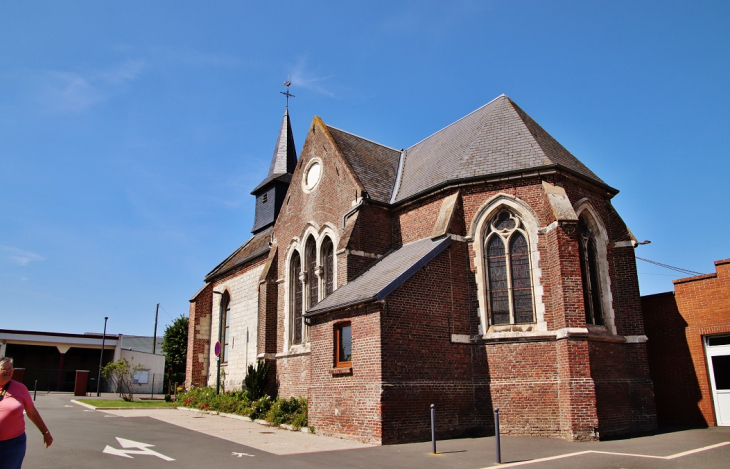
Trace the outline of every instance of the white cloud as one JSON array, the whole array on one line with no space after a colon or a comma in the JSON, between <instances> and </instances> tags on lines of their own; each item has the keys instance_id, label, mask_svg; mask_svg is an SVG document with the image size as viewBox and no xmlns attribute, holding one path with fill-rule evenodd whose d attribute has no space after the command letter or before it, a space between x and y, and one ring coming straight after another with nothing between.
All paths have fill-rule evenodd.
<instances>
[{"instance_id":1,"label":"white cloud","mask_svg":"<svg viewBox=\"0 0 730 469\"><path fill-rule=\"evenodd\" d=\"M82 111L107 100L120 91L122 87L138 78L141 74L145 66L144 60L128 60L106 69L90 71L83 73L71 71L46 71L35 77L38 87L37 101L48 110L55 112L75 112Z\"/></svg>"},{"instance_id":2,"label":"white cloud","mask_svg":"<svg viewBox=\"0 0 730 469\"><path fill-rule=\"evenodd\" d=\"M335 97L335 93L331 90L332 86L328 86L326 81L330 79L332 75L326 76L321 76L314 73L309 70L307 60L304 58L300 58L294 68L289 79L295 87L309 90L330 97Z\"/></svg>"},{"instance_id":3,"label":"white cloud","mask_svg":"<svg viewBox=\"0 0 730 469\"><path fill-rule=\"evenodd\" d=\"M33 262L45 261L44 257L36 253L9 246L0 246L0 259L7 261L18 266L25 266Z\"/></svg>"}]
</instances>

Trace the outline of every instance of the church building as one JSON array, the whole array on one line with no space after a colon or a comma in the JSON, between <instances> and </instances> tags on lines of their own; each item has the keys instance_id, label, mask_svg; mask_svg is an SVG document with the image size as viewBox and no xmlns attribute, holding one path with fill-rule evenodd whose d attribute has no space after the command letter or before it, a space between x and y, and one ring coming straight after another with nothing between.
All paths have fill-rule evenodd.
<instances>
[{"instance_id":1,"label":"church building","mask_svg":"<svg viewBox=\"0 0 730 469\"><path fill-rule=\"evenodd\" d=\"M252 192L257 202L251 237L206 276L204 287L191 298L186 386L217 385L215 343L221 341L220 361L224 390L240 389L248 365L262 359L270 363L270 395L308 397L309 423L317 432L381 445L430 439L430 404L435 404L439 439L494 432L493 409L500 408L500 430L505 434L589 440L656 429L656 417L634 254L636 241L610 202L617 192L556 141L510 98L503 95L408 148L397 150L328 125L315 116L297 158L287 107L267 177Z\"/></svg>"}]
</instances>

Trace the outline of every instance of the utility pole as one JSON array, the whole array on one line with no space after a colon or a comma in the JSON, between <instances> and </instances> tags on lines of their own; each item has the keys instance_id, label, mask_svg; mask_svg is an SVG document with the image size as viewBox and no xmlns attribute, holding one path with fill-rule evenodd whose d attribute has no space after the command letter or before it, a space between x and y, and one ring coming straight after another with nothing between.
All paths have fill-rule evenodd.
<instances>
[{"instance_id":1,"label":"utility pole","mask_svg":"<svg viewBox=\"0 0 730 469\"><path fill-rule=\"evenodd\" d=\"M154 328L153 343L153 348L152 352L154 356L156 349L156 336L158 320L158 316L159 308L160 304L158 303L156 307L156 311Z\"/></svg>"},{"instance_id":2,"label":"utility pole","mask_svg":"<svg viewBox=\"0 0 730 469\"><path fill-rule=\"evenodd\" d=\"M101 396L100 395L100 391L101 381L100 383L101 376L101 372L103 360L103 356L105 344L105 339L106 329L108 317L105 317L104 330L103 334L101 351L97 382L97 397Z\"/></svg>"}]
</instances>

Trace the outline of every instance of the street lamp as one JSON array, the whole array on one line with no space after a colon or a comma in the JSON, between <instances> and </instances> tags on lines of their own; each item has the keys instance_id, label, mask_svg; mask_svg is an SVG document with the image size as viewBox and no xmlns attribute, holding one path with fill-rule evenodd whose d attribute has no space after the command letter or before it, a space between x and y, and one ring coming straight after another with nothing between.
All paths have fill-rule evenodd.
<instances>
[{"instance_id":1,"label":"street lamp","mask_svg":"<svg viewBox=\"0 0 730 469\"><path fill-rule=\"evenodd\" d=\"M217 396L219 394L220 386L220 353L216 355L217 369L217 373L216 392ZM222 341L222 317L220 305L219 306L219 313L218 311L219 319L219 326L218 343L220 344ZM223 293L218 291L213 291L213 295L223 295Z\"/></svg>"},{"instance_id":2,"label":"street lamp","mask_svg":"<svg viewBox=\"0 0 730 469\"><path fill-rule=\"evenodd\" d=\"M103 356L105 344L105 339L106 329L108 317L105 317L103 337L102 340L102 344L100 356L100 360L97 381L97 397L101 396L100 395L100 386L101 372L103 360Z\"/></svg>"}]
</instances>

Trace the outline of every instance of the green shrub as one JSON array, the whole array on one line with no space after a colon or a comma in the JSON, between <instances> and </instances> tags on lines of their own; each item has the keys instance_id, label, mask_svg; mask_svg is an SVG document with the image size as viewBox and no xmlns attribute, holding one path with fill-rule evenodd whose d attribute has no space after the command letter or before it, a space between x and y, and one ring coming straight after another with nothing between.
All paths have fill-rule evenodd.
<instances>
[{"instance_id":1,"label":"green shrub","mask_svg":"<svg viewBox=\"0 0 730 469\"><path fill-rule=\"evenodd\" d=\"M183 407L227 413L233 413L250 417L252 419L263 419L275 425L288 424L297 429L308 425L308 404L306 398L272 399L267 394L257 399L252 399L250 390L216 394L213 388L208 387L204 388L194 388L177 396L177 399Z\"/></svg>"},{"instance_id":2,"label":"green shrub","mask_svg":"<svg viewBox=\"0 0 730 469\"><path fill-rule=\"evenodd\" d=\"M264 396L264 389L266 384L266 380L269 369L269 363L259 360L254 368L253 364L248 366L247 373L243 383L243 388L249 392L251 400L255 401Z\"/></svg>"},{"instance_id":3,"label":"green shrub","mask_svg":"<svg viewBox=\"0 0 730 469\"><path fill-rule=\"evenodd\" d=\"M288 400L284 399L278 399L274 401L266 415L265 419L275 425L288 424L293 426L297 429L307 425L307 400L304 398L297 398L293 397Z\"/></svg>"},{"instance_id":4,"label":"green shrub","mask_svg":"<svg viewBox=\"0 0 730 469\"><path fill-rule=\"evenodd\" d=\"M258 419L264 417L270 408L272 403L270 396L266 395L252 402L250 407L250 411L248 415L251 419Z\"/></svg>"}]
</instances>

